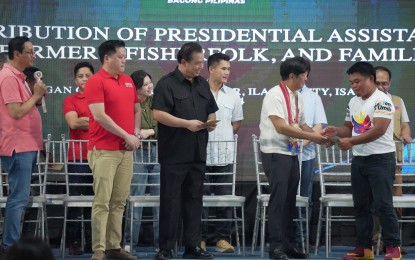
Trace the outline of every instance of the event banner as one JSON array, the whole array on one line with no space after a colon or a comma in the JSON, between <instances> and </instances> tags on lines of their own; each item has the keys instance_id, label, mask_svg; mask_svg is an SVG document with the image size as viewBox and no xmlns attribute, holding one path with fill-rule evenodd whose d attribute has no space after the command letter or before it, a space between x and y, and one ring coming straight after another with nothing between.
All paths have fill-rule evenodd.
<instances>
[{"instance_id":1,"label":"event banner","mask_svg":"<svg viewBox=\"0 0 415 260\"><path fill-rule=\"evenodd\" d=\"M243 104L244 118L239 133L237 173L239 180L251 180L255 179L252 143L252 134L259 135L259 118L264 94L280 81L279 70L280 63L289 57L302 56L311 61L311 71L306 85L322 97L329 124L340 125L344 121L347 103L354 95L345 71L356 61L367 61L376 66L380 65L388 67L393 74L390 92L403 97L411 122L414 114L414 95L413 86L415 66L415 2L408 0L374 0L368 1L346 0L155 0L116 1L104 0L40 1L1 0L0 5L0 52L8 51L7 42L15 36L28 36L33 43L36 54L35 66L42 70L48 89L46 101L48 112L42 115L44 134L52 133L55 140L59 139L61 134L69 131L62 110L63 98L78 91L74 81L73 68L79 61L90 61L97 71L101 66L96 48L105 40L120 39L126 42L127 58L126 73L130 74L136 70L143 69L152 75L155 85L160 77L175 69L177 65L176 55L182 44L195 41L202 45L206 59L213 53L222 52L231 56L231 74L227 85L235 89L239 94ZM202 75L208 79L207 63Z\"/></svg>"}]
</instances>

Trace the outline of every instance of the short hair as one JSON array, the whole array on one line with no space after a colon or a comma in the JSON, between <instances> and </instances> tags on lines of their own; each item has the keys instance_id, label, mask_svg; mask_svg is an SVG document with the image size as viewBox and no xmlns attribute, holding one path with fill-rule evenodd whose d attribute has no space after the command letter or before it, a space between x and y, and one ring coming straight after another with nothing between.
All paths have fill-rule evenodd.
<instances>
[{"instance_id":1,"label":"short hair","mask_svg":"<svg viewBox=\"0 0 415 260\"><path fill-rule=\"evenodd\" d=\"M1 52L0 55L0 64L3 64L7 62L8 60L8 52Z\"/></svg>"},{"instance_id":2,"label":"short hair","mask_svg":"<svg viewBox=\"0 0 415 260\"><path fill-rule=\"evenodd\" d=\"M131 77L133 81L136 88L137 89L141 89L144 83L144 80L147 75L152 81L152 76L150 74L143 70L139 70L134 72L131 74Z\"/></svg>"},{"instance_id":3,"label":"short hair","mask_svg":"<svg viewBox=\"0 0 415 260\"><path fill-rule=\"evenodd\" d=\"M125 45L124 41L120 40L109 40L104 42L98 47L98 52L101 63L102 64L103 64L105 55L111 55L117 52L117 48L124 47L125 49Z\"/></svg>"},{"instance_id":4,"label":"short hair","mask_svg":"<svg viewBox=\"0 0 415 260\"><path fill-rule=\"evenodd\" d=\"M379 70L379 71L383 71L387 72L389 76L389 80L393 79L392 78L392 74L391 71L387 68L383 66L376 66L375 68L375 72Z\"/></svg>"},{"instance_id":5,"label":"short hair","mask_svg":"<svg viewBox=\"0 0 415 260\"><path fill-rule=\"evenodd\" d=\"M349 75L354 73L358 73L364 76L368 77L373 76L374 81L376 81L376 72L372 64L368 63L369 62L359 61L361 62L357 62L350 67L347 71L348 76Z\"/></svg>"},{"instance_id":6,"label":"short hair","mask_svg":"<svg viewBox=\"0 0 415 260\"><path fill-rule=\"evenodd\" d=\"M15 244L8 248L5 255L5 259L10 260L20 260L24 259L37 260L55 260L54 256L50 248L47 243L40 238L26 237L21 237Z\"/></svg>"},{"instance_id":7,"label":"short hair","mask_svg":"<svg viewBox=\"0 0 415 260\"><path fill-rule=\"evenodd\" d=\"M311 69L310 62L304 58L299 56L298 56L291 58L287 59L280 64L280 75L282 79L283 80L287 80L290 74L292 73L297 76L304 73L309 73Z\"/></svg>"},{"instance_id":8,"label":"short hair","mask_svg":"<svg viewBox=\"0 0 415 260\"><path fill-rule=\"evenodd\" d=\"M76 64L74 68L74 75L75 79L79 70L80 69L85 67L89 68L93 75L95 73L94 70L94 69L91 63L87 62L80 62Z\"/></svg>"},{"instance_id":9,"label":"short hair","mask_svg":"<svg viewBox=\"0 0 415 260\"><path fill-rule=\"evenodd\" d=\"M14 51L18 51L18 52L22 53L23 49L24 49L24 45L26 42L30 42L30 40L28 37L24 36L19 36L10 40L8 44L8 56L10 60L13 60L14 56Z\"/></svg>"},{"instance_id":10,"label":"short hair","mask_svg":"<svg viewBox=\"0 0 415 260\"><path fill-rule=\"evenodd\" d=\"M34 76L34 74L36 71L40 71L40 69L35 67L29 67L25 69L24 70L23 72L26 76L26 81L29 83L35 82L36 80Z\"/></svg>"},{"instance_id":11,"label":"short hair","mask_svg":"<svg viewBox=\"0 0 415 260\"><path fill-rule=\"evenodd\" d=\"M227 55L223 53L214 53L208 57L208 68L212 67L210 66L215 66L221 62L222 60L229 61L230 61L230 57Z\"/></svg>"},{"instance_id":12,"label":"short hair","mask_svg":"<svg viewBox=\"0 0 415 260\"><path fill-rule=\"evenodd\" d=\"M201 45L195 42L191 42L183 44L177 55L177 59L178 63L181 63L182 58L183 59L188 62L190 62L193 58L193 56L192 56L194 52L201 53L203 52Z\"/></svg>"}]
</instances>

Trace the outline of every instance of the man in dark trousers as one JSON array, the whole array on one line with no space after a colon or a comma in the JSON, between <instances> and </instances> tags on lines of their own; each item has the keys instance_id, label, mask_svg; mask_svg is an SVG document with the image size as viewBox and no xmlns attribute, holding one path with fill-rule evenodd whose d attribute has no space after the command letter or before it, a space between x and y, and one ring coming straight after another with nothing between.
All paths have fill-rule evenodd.
<instances>
[{"instance_id":1,"label":"man in dark trousers","mask_svg":"<svg viewBox=\"0 0 415 260\"><path fill-rule=\"evenodd\" d=\"M160 184L160 226L159 243L160 249L154 258L160 260L172 258L172 250L177 238L180 215L183 215L185 251L182 258L205 259L211 259L215 257L199 247L201 240L201 224L203 189L203 184L206 168L206 150L208 139L208 131L215 130L215 113L218 109L214 98L210 90L208 82L199 75L204 65L204 59L202 47L196 43L185 43L177 54L178 65L175 70L160 79L154 91L153 106L153 116L158 122L158 150L161 169Z\"/></svg>"}]
</instances>

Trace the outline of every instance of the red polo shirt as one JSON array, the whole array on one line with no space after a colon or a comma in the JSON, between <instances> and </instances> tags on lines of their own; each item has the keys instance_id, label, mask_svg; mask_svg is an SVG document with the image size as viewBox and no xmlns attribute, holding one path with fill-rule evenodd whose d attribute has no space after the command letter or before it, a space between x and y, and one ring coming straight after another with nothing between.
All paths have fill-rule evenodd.
<instances>
[{"instance_id":1,"label":"red polo shirt","mask_svg":"<svg viewBox=\"0 0 415 260\"><path fill-rule=\"evenodd\" d=\"M84 95L83 93L78 92L73 95L66 97L63 104L63 109L64 115L72 111L77 113L79 117L90 117L90 111ZM70 129L70 139L75 140L89 140L89 134L88 130ZM68 160L74 160L74 153L75 153L75 159L80 161L80 149L78 144L75 144L75 151L72 150L72 145L69 146L68 155ZM87 161L87 144L83 142L82 149L82 159Z\"/></svg>"},{"instance_id":2,"label":"red polo shirt","mask_svg":"<svg viewBox=\"0 0 415 260\"><path fill-rule=\"evenodd\" d=\"M132 80L128 75L120 74L117 79L107 73L104 69L100 69L99 72L90 77L87 82L84 91L86 100L88 105L98 103L104 103L105 112L116 124L130 134L134 134L134 109L135 103L140 103ZM95 147L98 150L126 150L123 139L104 129L100 124L96 122L90 113L90 119L89 132L90 136L88 149L91 150Z\"/></svg>"},{"instance_id":3,"label":"red polo shirt","mask_svg":"<svg viewBox=\"0 0 415 260\"><path fill-rule=\"evenodd\" d=\"M36 106L32 107L23 117L17 120L11 116L7 107L7 104L12 103L22 103L26 102L30 99L31 94L25 84L26 76L21 72L11 65L6 63L0 73L0 156L12 156L13 151L19 153L23 152L43 150L42 129L42 123L40 114Z\"/></svg>"}]
</instances>

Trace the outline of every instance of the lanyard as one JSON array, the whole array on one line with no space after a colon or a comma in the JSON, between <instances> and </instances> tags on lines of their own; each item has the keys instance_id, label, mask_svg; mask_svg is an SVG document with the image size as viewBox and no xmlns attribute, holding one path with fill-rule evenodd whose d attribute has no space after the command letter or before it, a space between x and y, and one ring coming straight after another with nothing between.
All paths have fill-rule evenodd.
<instances>
[{"instance_id":1,"label":"lanyard","mask_svg":"<svg viewBox=\"0 0 415 260\"><path fill-rule=\"evenodd\" d=\"M299 123L298 118L299 120L299 114L298 99L298 95L295 95L295 99L296 105L295 103L296 109L296 113L295 122L293 120L292 112L291 107L290 94L289 96L288 88L282 80L279 84L280 87L284 97L287 109L288 115L288 121L289 125L292 125L293 123Z\"/></svg>"}]
</instances>

